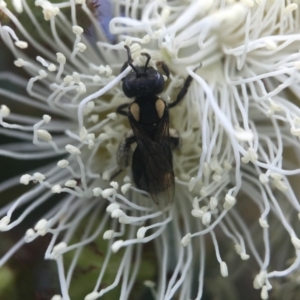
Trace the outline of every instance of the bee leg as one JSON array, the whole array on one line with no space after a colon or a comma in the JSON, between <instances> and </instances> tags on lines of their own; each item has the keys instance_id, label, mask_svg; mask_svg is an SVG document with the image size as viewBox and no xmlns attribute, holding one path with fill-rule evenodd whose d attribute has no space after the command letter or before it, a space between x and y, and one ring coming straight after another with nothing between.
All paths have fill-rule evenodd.
<instances>
[{"instance_id":1,"label":"bee leg","mask_svg":"<svg viewBox=\"0 0 300 300\"><path fill-rule=\"evenodd\" d=\"M121 115L128 116L128 109L129 105L130 104L126 103L121 105L117 108L116 112Z\"/></svg>"},{"instance_id":2,"label":"bee leg","mask_svg":"<svg viewBox=\"0 0 300 300\"><path fill-rule=\"evenodd\" d=\"M188 76L185 80L183 86L179 92L176 98L176 100L168 105L169 108L173 108L174 107L183 99L187 92L190 85L193 80L193 79L189 74ZM200 65L193 70L195 72L201 65Z\"/></svg>"},{"instance_id":3,"label":"bee leg","mask_svg":"<svg viewBox=\"0 0 300 300\"><path fill-rule=\"evenodd\" d=\"M170 72L168 66L162 61L158 61L156 64L156 66L158 70L160 73L164 73L167 77L168 79L170 75Z\"/></svg>"},{"instance_id":4,"label":"bee leg","mask_svg":"<svg viewBox=\"0 0 300 300\"><path fill-rule=\"evenodd\" d=\"M113 180L116 177L129 165L132 154L131 145L132 143L136 142L136 139L134 135L132 130L131 130L125 135L125 139L120 143L117 153L117 166L114 172L109 176L109 180Z\"/></svg>"},{"instance_id":5,"label":"bee leg","mask_svg":"<svg viewBox=\"0 0 300 300\"><path fill-rule=\"evenodd\" d=\"M180 148L181 144L181 139L178 134L176 130L171 128L169 130L169 134L171 149L174 150Z\"/></svg>"},{"instance_id":6,"label":"bee leg","mask_svg":"<svg viewBox=\"0 0 300 300\"><path fill-rule=\"evenodd\" d=\"M132 130L130 130L126 135L124 141L120 143L117 153L117 161L118 167L122 170L126 168L129 165L132 154L131 145L132 143L136 142L136 138L134 135Z\"/></svg>"}]
</instances>

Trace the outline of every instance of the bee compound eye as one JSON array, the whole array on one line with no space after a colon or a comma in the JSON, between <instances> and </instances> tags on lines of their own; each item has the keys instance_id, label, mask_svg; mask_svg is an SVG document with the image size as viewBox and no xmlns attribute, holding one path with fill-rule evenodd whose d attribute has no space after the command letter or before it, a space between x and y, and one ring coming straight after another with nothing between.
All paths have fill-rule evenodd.
<instances>
[{"instance_id":1,"label":"bee compound eye","mask_svg":"<svg viewBox=\"0 0 300 300\"><path fill-rule=\"evenodd\" d=\"M133 85L131 80L128 80L127 76L123 81L122 84L122 89L126 97L131 98L136 96L136 90L134 86Z\"/></svg>"},{"instance_id":2,"label":"bee compound eye","mask_svg":"<svg viewBox=\"0 0 300 300\"><path fill-rule=\"evenodd\" d=\"M158 94L162 92L163 91L165 82L163 76L158 72L156 72L156 76L155 89L155 93Z\"/></svg>"}]
</instances>

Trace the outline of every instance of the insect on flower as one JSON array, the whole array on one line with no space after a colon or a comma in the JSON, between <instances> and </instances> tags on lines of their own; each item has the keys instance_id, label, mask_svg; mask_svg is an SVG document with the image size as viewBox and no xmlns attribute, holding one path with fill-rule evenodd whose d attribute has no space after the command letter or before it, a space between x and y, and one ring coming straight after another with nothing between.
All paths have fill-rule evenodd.
<instances>
[{"instance_id":1,"label":"insect on flower","mask_svg":"<svg viewBox=\"0 0 300 300\"><path fill-rule=\"evenodd\" d=\"M177 96L176 100L169 105L157 95L163 91L165 83L163 75L152 67L148 66L151 56L147 53L140 53L147 58L145 65L140 67L134 66L129 47L125 46L128 55L128 59L122 67L121 72L125 70L129 65L133 70L123 79L122 88L125 96L134 100L131 104L125 103L118 107L117 113L128 117L132 131L127 133L124 141L120 144L117 155L117 161L120 171L127 167L132 156L132 169L133 179L137 187L150 193L153 200L156 204L165 206L173 201L174 193L174 174L172 156L172 149L179 147L179 137L174 131L169 129L169 109L177 105L185 96L192 81L192 77L188 76L185 80L184 84ZM169 67L161 61L156 64L164 73L169 78ZM135 142L137 145L132 155L131 146Z\"/></svg>"}]
</instances>

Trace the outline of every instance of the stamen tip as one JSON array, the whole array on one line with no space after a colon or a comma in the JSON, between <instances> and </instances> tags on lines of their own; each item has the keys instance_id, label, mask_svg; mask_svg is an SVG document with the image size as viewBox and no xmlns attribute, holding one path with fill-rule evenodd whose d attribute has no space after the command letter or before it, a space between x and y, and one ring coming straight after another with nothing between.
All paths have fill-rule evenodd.
<instances>
[{"instance_id":1,"label":"stamen tip","mask_svg":"<svg viewBox=\"0 0 300 300\"><path fill-rule=\"evenodd\" d=\"M182 246L186 247L190 242L191 240L191 233L186 234L182 239L181 242Z\"/></svg>"},{"instance_id":2,"label":"stamen tip","mask_svg":"<svg viewBox=\"0 0 300 300\"><path fill-rule=\"evenodd\" d=\"M119 241L114 242L111 247L111 248L114 253L118 252L119 249L123 246L123 242L125 241L121 240L117 240Z\"/></svg>"}]
</instances>

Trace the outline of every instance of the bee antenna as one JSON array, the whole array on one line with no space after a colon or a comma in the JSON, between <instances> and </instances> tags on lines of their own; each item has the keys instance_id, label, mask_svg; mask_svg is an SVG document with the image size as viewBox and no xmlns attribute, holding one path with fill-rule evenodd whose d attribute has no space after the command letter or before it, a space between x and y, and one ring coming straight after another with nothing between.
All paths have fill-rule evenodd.
<instances>
[{"instance_id":1,"label":"bee antenna","mask_svg":"<svg viewBox=\"0 0 300 300\"><path fill-rule=\"evenodd\" d=\"M142 53L140 54L147 57L147 60L145 66L145 72L146 74L146 70L149 62L151 58L151 56L147 53Z\"/></svg>"},{"instance_id":2,"label":"bee antenna","mask_svg":"<svg viewBox=\"0 0 300 300\"><path fill-rule=\"evenodd\" d=\"M133 66L132 61L133 63L133 60L131 56L131 52L129 46L125 45L124 46L124 47L127 51L128 59L128 63L131 68L138 74L138 73L137 69Z\"/></svg>"}]
</instances>

